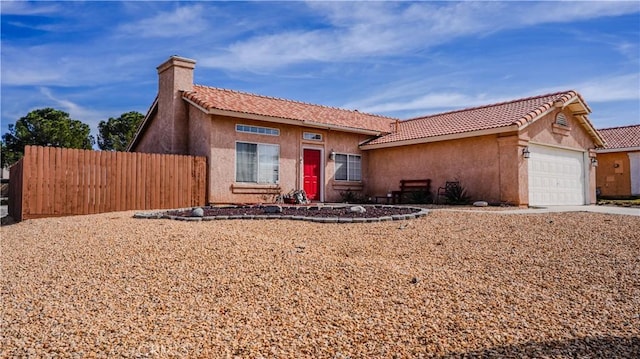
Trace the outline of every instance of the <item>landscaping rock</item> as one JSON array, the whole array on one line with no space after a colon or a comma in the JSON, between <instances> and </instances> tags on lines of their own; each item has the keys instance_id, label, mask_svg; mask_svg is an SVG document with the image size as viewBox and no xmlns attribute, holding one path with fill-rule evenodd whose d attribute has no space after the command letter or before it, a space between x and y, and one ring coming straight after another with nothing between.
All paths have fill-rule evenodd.
<instances>
[{"instance_id":1,"label":"landscaping rock","mask_svg":"<svg viewBox=\"0 0 640 359\"><path fill-rule=\"evenodd\" d=\"M366 211L366 209L362 206L354 206L349 208L351 212L360 213L365 213Z\"/></svg>"},{"instance_id":2,"label":"landscaping rock","mask_svg":"<svg viewBox=\"0 0 640 359\"><path fill-rule=\"evenodd\" d=\"M197 207L198 208L194 208L191 212L191 216L194 217L202 217L204 216L204 212L203 208Z\"/></svg>"},{"instance_id":3,"label":"landscaping rock","mask_svg":"<svg viewBox=\"0 0 640 359\"><path fill-rule=\"evenodd\" d=\"M264 213L271 214L282 213L283 210L281 206L277 205L272 205L270 206L265 206L264 209Z\"/></svg>"},{"instance_id":4,"label":"landscaping rock","mask_svg":"<svg viewBox=\"0 0 640 359\"><path fill-rule=\"evenodd\" d=\"M409 222L380 222L378 218L352 218L374 222L337 225L338 218L316 218L334 223L291 221L197 221L140 220L132 218L134 211L82 216L35 219L0 227L1 358L46 358L57 357L136 358L395 358L637 358L640 351L640 304L637 275L640 264L640 217L591 213L497 214L492 212L432 210L429 215ZM221 214L203 206L207 220ZM248 209L237 208L226 216L241 214ZM193 210L184 208L185 218ZM369 206L366 215L376 212Z\"/></svg>"}]
</instances>

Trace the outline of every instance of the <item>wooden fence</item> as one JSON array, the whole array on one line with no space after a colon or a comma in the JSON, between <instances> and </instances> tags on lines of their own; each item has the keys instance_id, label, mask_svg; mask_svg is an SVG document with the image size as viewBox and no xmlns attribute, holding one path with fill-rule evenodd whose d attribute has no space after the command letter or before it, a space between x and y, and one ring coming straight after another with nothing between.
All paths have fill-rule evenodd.
<instances>
[{"instance_id":1,"label":"wooden fence","mask_svg":"<svg viewBox=\"0 0 640 359\"><path fill-rule=\"evenodd\" d=\"M207 186L207 166L205 157L98 151L32 146L26 146L24 157L10 168L9 213L16 221L34 218L89 214L117 211L180 208L205 205Z\"/></svg>"}]
</instances>

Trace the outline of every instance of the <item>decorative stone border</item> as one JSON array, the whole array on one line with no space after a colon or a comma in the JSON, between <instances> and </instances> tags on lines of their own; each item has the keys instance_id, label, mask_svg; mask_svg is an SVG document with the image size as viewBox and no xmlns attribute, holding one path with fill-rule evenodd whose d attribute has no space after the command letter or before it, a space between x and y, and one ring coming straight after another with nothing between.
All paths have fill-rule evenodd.
<instances>
[{"instance_id":1,"label":"decorative stone border","mask_svg":"<svg viewBox=\"0 0 640 359\"><path fill-rule=\"evenodd\" d=\"M429 213L429 209L417 207L404 207L388 205L362 205L365 209L370 207L377 208L389 208L393 209L398 208L408 209L416 211L411 213L368 218L362 217L328 217L306 216L302 213L298 215L282 214L274 213L255 215L238 215L196 216L179 216L167 214L170 212L181 211L191 211L199 207L176 209L159 212L138 213L134 214L133 218L144 219L167 219L185 221L203 221L226 220L235 220L239 219L250 220L293 220L306 221L320 223L367 223L406 220L418 218L425 216ZM311 206L301 206L295 207L301 212L308 210L329 209L327 210L347 208L353 206L347 205L315 205ZM242 206L227 206L222 208L239 208Z\"/></svg>"}]
</instances>

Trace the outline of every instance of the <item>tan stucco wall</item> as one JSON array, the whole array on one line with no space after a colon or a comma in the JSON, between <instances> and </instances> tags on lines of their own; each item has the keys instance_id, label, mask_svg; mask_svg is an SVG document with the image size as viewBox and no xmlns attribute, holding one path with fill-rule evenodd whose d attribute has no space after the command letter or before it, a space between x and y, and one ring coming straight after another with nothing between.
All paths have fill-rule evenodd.
<instances>
[{"instance_id":1,"label":"tan stucco wall","mask_svg":"<svg viewBox=\"0 0 640 359\"><path fill-rule=\"evenodd\" d=\"M157 115L152 118L147 119L154 125L148 126L144 132L140 136L135 146L131 150L132 152L153 153L165 153L163 151L162 138L165 138L166 135L164 129L160 126L156 126L155 123Z\"/></svg>"},{"instance_id":2,"label":"tan stucco wall","mask_svg":"<svg viewBox=\"0 0 640 359\"><path fill-rule=\"evenodd\" d=\"M556 110L537 120L522 130L521 138L539 144L578 150L589 153L589 156L595 156L593 150L596 146L591 136L580 122L567 110L556 109ZM596 168L587 163L585 165L588 171L588 194L587 203L596 203ZM562 128L554 124L556 116L559 112L563 113L567 119L569 129ZM526 166L523 171L527 171Z\"/></svg>"},{"instance_id":3,"label":"tan stucco wall","mask_svg":"<svg viewBox=\"0 0 640 359\"><path fill-rule=\"evenodd\" d=\"M432 179L432 191L435 196L438 187L443 186L446 181L458 180L472 199L494 202L500 202L500 173L499 148L496 134L478 137L389 148L369 150L369 171L367 175L367 193L372 196L384 196L389 192L399 189L401 179Z\"/></svg>"},{"instance_id":4,"label":"tan stucco wall","mask_svg":"<svg viewBox=\"0 0 640 359\"><path fill-rule=\"evenodd\" d=\"M333 180L335 169L334 162L328 159L332 149L339 153L363 154L357 145L368 136L311 128L306 128L290 125L217 116L209 116L210 132L210 152L208 156L210 173L209 184L209 203L263 203L272 202L276 194L302 188L302 160L303 148L320 149L322 153L324 180L324 201L339 201L341 192L348 188L354 190L362 189L362 183L337 183ZM276 144L280 146L279 183L275 185L235 183L235 147L237 141L266 144ZM240 124L280 129L280 136L262 135L236 132L235 125ZM303 132L321 133L324 141L307 141L302 139ZM366 170L365 160L363 157L363 174ZM197 130L193 127L193 131L206 131L205 127ZM192 117L190 122L203 121Z\"/></svg>"},{"instance_id":5,"label":"tan stucco wall","mask_svg":"<svg viewBox=\"0 0 640 359\"><path fill-rule=\"evenodd\" d=\"M132 150L138 152L172 154L188 154L190 150L189 106L182 98L183 91L190 91L193 87L193 70L196 63L192 60L176 57L172 57L157 68L158 72L158 93L157 110L152 118L147 119L148 126Z\"/></svg>"},{"instance_id":6,"label":"tan stucco wall","mask_svg":"<svg viewBox=\"0 0 640 359\"><path fill-rule=\"evenodd\" d=\"M369 168L368 152L360 150L358 145L362 142L370 138L369 136L335 131L327 131L326 142L325 160L327 161L325 165L325 177L324 181L326 190L325 202L337 202L341 201L341 192L352 191L362 195L366 195L366 189L369 179L367 175ZM329 155L332 149L335 153L361 155L362 177L362 182L357 182L335 181L335 162L329 159Z\"/></svg>"},{"instance_id":7,"label":"tan stucco wall","mask_svg":"<svg viewBox=\"0 0 640 359\"><path fill-rule=\"evenodd\" d=\"M212 127L211 116L190 105L189 110L190 117L188 123L188 152L190 155L210 157L211 153Z\"/></svg>"},{"instance_id":8,"label":"tan stucco wall","mask_svg":"<svg viewBox=\"0 0 640 359\"><path fill-rule=\"evenodd\" d=\"M591 137L581 124L567 111L563 111L570 125L565 129L553 125L559 109L533 122L519 133L515 132L407 146L369 150L369 170L366 190L370 196L381 196L399 188L400 179L420 179L431 178L434 196L438 187L443 186L446 181L459 180L472 199L498 203L506 203L524 206L528 205L528 162L522 155L522 151L530 142L540 144L574 149L591 154L595 145ZM595 204L595 170L587 162L589 202Z\"/></svg>"},{"instance_id":9,"label":"tan stucco wall","mask_svg":"<svg viewBox=\"0 0 640 359\"><path fill-rule=\"evenodd\" d=\"M182 98L182 91L191 91L193 87L193 70L196 63L178 58L170 58L169 60L158 67L158 114L154 125L163 128L160 137L156 138L163 153L168 153L183 154L188 152L188 108L186 103Z\"/></svg>"},{"instance_id":10,"label":"tan stucco wall","mask_svg":"<svg viewBox=\"0 0 640 359\"><path fill-rule=\"evenodd\" d=\"M611 153L597 153L598 165L596 172L596 178L597 186L601 192L601 196L618 197L622 197L631 196L630 162L628 152L615 152Z\"/></svg>"}]
</instances>

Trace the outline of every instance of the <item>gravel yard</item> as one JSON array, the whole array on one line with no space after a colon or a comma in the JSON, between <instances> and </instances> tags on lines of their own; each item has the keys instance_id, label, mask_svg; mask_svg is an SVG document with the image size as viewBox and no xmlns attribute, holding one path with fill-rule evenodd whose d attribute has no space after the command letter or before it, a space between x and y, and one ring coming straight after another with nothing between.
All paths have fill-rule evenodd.
<instances>
[{"instance_id":1,"label":"gravel yard","mask_svg":"<svg viewBox=\"0 0 640 359\"><path fill-rule=\"evenodd\" d=\"M591 213L513 214L433 211L426 216L415 220L354 224L327 224L282 220L241 220L193 222L131 218L135 212L34 220L0 227L1 294L0 357L251 357L299 358L532 357L640 357L640 217Z\"/></svg>"}]
</instances>

